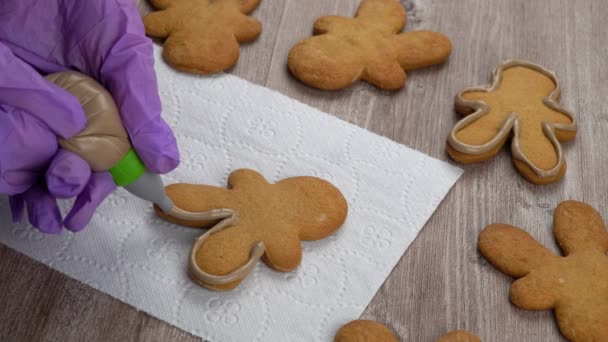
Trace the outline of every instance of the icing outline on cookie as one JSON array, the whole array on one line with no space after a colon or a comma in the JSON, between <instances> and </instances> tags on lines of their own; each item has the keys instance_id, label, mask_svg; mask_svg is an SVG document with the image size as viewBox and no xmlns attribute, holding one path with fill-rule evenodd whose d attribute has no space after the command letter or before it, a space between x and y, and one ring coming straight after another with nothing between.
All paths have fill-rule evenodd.
<instances>
[{"instance_id":1,"label":"icing outline on cookie","mask_svg":"<svg viewBox=\"0 0 608 342\"><path fill-rule=\"evenodd\" d=\"M250 256L247 262L238 268L225 275L213 275L206 272L196 264L196 255L198 251L203 245L210 235L220 232L224 229L237 224L239 220L238 212L230 209L221 209L202 213L196 213L202 215L195 218L199 219L210 220L223 219L204 234L197 238L190 252L189 259L189 273L197 280L208 285L225 285L243 279L253 268L262 257L266 250L265 245L263 241L257 241L250 250Z\"/></svg>"},{"instance_id":2,"label":"icing outline on cookie","mask_svg":"<svg viewBox=\"0 0 608 342\"><path fill-rule=\"evenodd\" d=\"M459 152L471 155L481 155L491 151L508 138L509 133L513 130L513 136L511 144L511 152L513 157L522 162L539 176L544 178L558 175L565 161L564 154L560 143L555 134L555 130L577 132L577 123L573 113L567 109L558 102L561 92L560 82L555 73L537 64L517 59L512 59L504 62L492 71L491 84L484 86L465 88L458 93L455 98L456 107L463 107L473 109L472 113L467 115L452 128L448 137L449 145ZM543 99L543 104L553 110L565 115L571 120L571 124L564 124L549 122L542 122L543 134L549 139L556 151L558 160L555 166L549 170L540 169L529 160L522 152L519 143L519 135L520 131L519 120L515 112L511 112L498 132L490 141L481 145L469 145L457 139L456 134L462 129L490 112L490 106L482 100L467 100L462 96L468 92L492 92L499 86L502 80L504 71L513 67L523 67L539 72L552 80L555 85L553 92Z\"/></svg>"},{"instance_id":3,"label":"icing outline on cookie","mask_svg":"<svg viewBox=\"0 0 608 342\"><path fill-rule=\"evenodd\" d=\"M205 212L194 212L186 211L174 205L169 211L165 211L166 214L174 218L186 221L213 221L227 218L234 215L234 211L230 209L215 209Z\"/></svg>"}]
</instances>

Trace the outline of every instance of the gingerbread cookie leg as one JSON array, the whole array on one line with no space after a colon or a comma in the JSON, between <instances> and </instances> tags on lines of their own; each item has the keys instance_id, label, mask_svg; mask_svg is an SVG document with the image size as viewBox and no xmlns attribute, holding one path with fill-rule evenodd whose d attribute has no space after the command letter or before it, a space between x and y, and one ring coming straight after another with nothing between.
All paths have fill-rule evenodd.
<instances>
[{"instance_id":1,"label":"gingerbread cookie leg","mask_svg":"<svg viewBox=\"0 0 608 342\"><path fill-rule=\"evenodd\" d=\"M398 342L397 336L389 329L383 325L375 321L369 320L355 320L344 325L339 329L334 338L334 342L365 342L370 341L379 342Z\"/></svg>"},{"instance_id":2,"label":"gingerbread cookie leg","mask_svg":"<svg viewBox=\"0 0 608 342\"><path fill-rule=\"evenodd\" d=\"M209 237L221 231L238 223L238 214L234 211L231 216L221 221L206 233L196 240L189 256L189 272L192 279L200 285L206 287L217 290L223 290L226 285L231 286L236 286L253 268L257 262L264 254L266 250L264 243L261 241L257 241L251 250L248 260L239 267L227 274L220 275L216 275L208 273L201 268L197 259L198 252ZM234 246L226 246L229 250L233 250Z\"/></svg>"},{"instance_id":3,"label":"gingerbread cookie leg","mask_svg":"<svg viewBox=\"0 0 608 342\"><path fill-rule=\"evenodd\" d=\"M463 330L457 330L449 333L439 338L436 342L481 342L480 338L473 334L467 331Z\"/></svg>"},{"instance_id":4,"label":"gingerbread cookie leg","mask_svg":"<svg viewBox=\"0 0 608 342\"><path fill-rule=\"evenodd\" d=\"M396 62L384 62L386 63L379 62L378 64L368 65L363 74L362 79L382 89L390 90L401 88L405 82L406 78L406 74L401 66Z\"/></svg>"},{"instance_id":5,"label":"gingerbread cookie leg","mask_svg":"<svg viewBox=\"0 0 608 342\"><path fill-rule=\"evenodd\" d=\"M567 201L559 204L555 211L554 224L554 232L560 247L566 256L578 252L593 251L601 253L608 251L608 234L604 221L597 211L590 206L584 203L575 201Z\"/></svg>"}]
</instances>

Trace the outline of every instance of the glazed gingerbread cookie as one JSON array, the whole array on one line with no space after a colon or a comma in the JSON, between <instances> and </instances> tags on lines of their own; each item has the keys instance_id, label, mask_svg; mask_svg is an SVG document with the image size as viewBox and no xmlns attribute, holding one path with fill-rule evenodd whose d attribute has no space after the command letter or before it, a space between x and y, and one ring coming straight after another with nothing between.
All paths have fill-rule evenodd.
<instances>
[{"instance_id":1,"label":"glazed gingerbread cookie","mask_svg":"<svg viewBox=\"0 0 608 342\"><path fill-rule=\"evenodd\" d=\"M457 330L449 333L439 338L436 342L481 342L480 338L473 334L467 331L463 330Z\"/></svg>"},{"instance_id":2,"label":"glazed gingerbread cookie","mask_svg":"<svg viewBox=\"0 0 608 342\"><path fill-rule=\"evenodd\" d=\"M516 168L529 181L538 184L545 184L557 181L563 176L566 170L566 163L563 150L560 142L571 140L576 136L577 124L573 114L558 103L560 96L560 84L554 73L538 65L518 60L509 60L500 65L493 73L491 85L465 89L459 92L455 99L456 112L466 116L456 124L448 136L447 151L452 158L463 163L470 163L489 159L495 156L512 134L511 147L512 158Z\"/></svg>"},{"instance_id":3,"label":"glazed gingerbread cookie","mask_svg":"<svg viewBox=\"0 0 608 342\"><path fill-rule=\"evenodd\" d=\"M369 320L355 320L346 324L339 329L334 338L334 342L398 342L397 336L389 329L383 325L375 321Z\"/></svg>"},{"instance_id":4,"label":"glazed gingerbread cookie","mask_svg":"<svg viewBox=\"0 0 608 342\"><path fill-rule=\"evenodd\" d=\"M194 281L207 288L222 291L229 290L237 286L262 256L266 264L277 271L286 272L295 269L300 263L302 256L301 240L319 240L335 232L345 221L348 209L346 201L340 191L327 181L313 177L293 177L271 184L259 173L246 169L233 171L228 180L228 189L205 185L183 184L174 184L166 187L166 192L176 206L189 212L221 212L228 213L222 221L208 221L182 220L171 217L156 209L157 214L168 221L192 227L207 227L215 225L212 229L197 239L192 249L189 261L190 274Z\"/></svg>"},{"instance_id":5,"label":"glazed gingerbread cookie","mask_svg":"<svg viewBox=\"0 0 608 342\"><path fill-rule=\"evenodd\" d=\"M442 63L447 59L451 51L451 42L442 34L430 31L417 31L400 33L406 23L406 12L397 0L363 0L354 18L337 16L327 16L319 18L314 25L314 36L301 41L291 49L288 58L289 69L294 76L310 86L326 90L333 90L347 87L358 80L364 80L382 89L395 90L404 87L406 76L405 71Z\"/></svg>"},{"instance_id":6,"label":"glazed gingerbread cookie","mask_svg":"<svg viewBox=\"0 0 608 342\"><path fill-rule=\"evenodd\" d=\"M150 13L143 18L147 35L158 38L166 38L164 43L163 56L166 61L178 70L201 74L209 74L223 71L235 65L239 57L239 42L247 42L255 40L260 34L262 29L261 23L255 19L247 15L257 7L261 0L150 0L153 6L160 11Z\"/></svg>"},{"instance_id":7,"label":"glazed gingerbread cookie","mask_svg":"<svg viewBox=\"0 0 608 342\"><path fill-rule=\"evenodd\" d=\"M608 341L608 255L608 233L600 214L587 204L575 201L566 201L559 204L554 214L554 234L564 256L558 256L540 244L531 236L521 229L504 224L490 225L480 233L478 244L481 254L503 273L518 279L510 287L510 298L512 303L520 308L534 310L544 310L553 309L562 334L571 341Z\"/></svg>"}]
</instances>

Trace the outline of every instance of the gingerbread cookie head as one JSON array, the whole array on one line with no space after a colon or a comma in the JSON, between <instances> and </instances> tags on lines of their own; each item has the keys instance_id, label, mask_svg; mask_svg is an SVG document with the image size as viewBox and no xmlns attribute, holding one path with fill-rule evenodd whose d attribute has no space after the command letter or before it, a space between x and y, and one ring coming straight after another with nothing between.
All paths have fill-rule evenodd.
<instances>
[{"instance_id":1,"label":"gingerbread cookie head","mask_svg":"<svg viewBox=\"0 0 608 342\"><path fill-rule=\"evenodd\" d=\"M560 142L573 139L576 135L577 125L573 114L558 103L560 95L560 84L554 73L540 66L520 60L511 60L505 62L494 71L492 84L488 86L464 89L455 98L456 112L466 116L456 124L448 137L447 151L452 158L460 162L469 163L489 159L496 155L512 134L511 149L514 164L520 173L529 181L538 184L545 184L557 181L564 175L566 168L564 153Z\"/></svg>"},{"instance_id":2,"label":"gingerbread cookie head","mask_svg":"<svg viewBox=\"0 0 608 342\"><path fill-rule=\"evenodd\" d=\"M216 290L228 290L237 286L262 255L267 266L279 271L291 271L299 265L302 257L301 240L316 240L321 239L333 233L344 223L347 213L347 203L340 191L331 184L321 179L313 177L293 177L271 184L260 174L251 170L241 169L233 172L229 177L227 189L204 185L182 184L169 185L166 189L167 195L172 199L175 205L189 212L205 212L228 208L236 214L217 224L217 221L185 221L170 217L157 210L160 216L170 221L193 227L217 225L198 239L193 248L190 261L190 270L192 278L204 287Z\"/></svg>"},{"instance_id":3,"label":"gingerbread cookie head","mask_svg":"<svg viewBox=\"0 0 608 342\"><path fill-rule=\"evenodd\" d=\"M449 333L439 338L436 342L481 342L480 338L473 334L467 331L463 330L457 330Z\"/></svg>"},{"instance_id":4,"label":"gingerbread cookie head","mask_svg":"<svg viewBox=\"0 0 608 342\"><path fill-rule=\"evenodd\" d=\"M209 74L223 71L235 65L239 57L239 42L247 42L255 40L261 32L262 26L260 22L247 15L256 8L261 0L151 0L152 5L159 10L146 15L143 19L146 31L149 36L166 39L164 43L163 56L166 61L178 70L201 74Z\"/></svg>"},{"instance_id":5,"label":"gingerbread cookie head","mask_svg":"<svg viewBox=\"0 0 608 342\"><path fill-rule=\"evenodd\" d=\"M503 224L495 224L485 228L479 236L478 247L483 256L504 273L517 279L510 288L510 299L513 304L523 309L540 310L554 309L556 318L562 334L571 341L608 341L608 255L608 233L600 214L587 204L575 201L566 201L559 204L554 214L554 233L564 256L558 256L540 244L529 234L518 228Z\"/></svg>"},{"instance_id":6,"label":"gingerbread cookie head","mask_svg":"<svg viewBox=\"0 0 608 342\"><path fill-rule=\"evenodd\" d=\"M334 338L334 342L398 342L397 336L389 329L383 325L375 321L369 320L355 320L346 324L339 329Z\"/></svg>"},{"instance_id":7,"label":"gingerbread cookie head","mask_svg":"<svg viewBox=\"0 0 608 342\"><path fill-rule=\"evenodd\" d=\"M451 51L451 44L448 38L439 33L428 31L418 31L399 33L405 25L407 16L405 11L397 0L363 0L354 18L335 16L320 17L314 24L314 32L316 36L305 39L292 48L288 57L288 65L292 74L306 84L320 89L331 90L344 88L361 79L366 81L382 89L392 90L399 89L405 84L406 75L405 71L442 63L447 59Z\"/></svg>"}]
</instances>

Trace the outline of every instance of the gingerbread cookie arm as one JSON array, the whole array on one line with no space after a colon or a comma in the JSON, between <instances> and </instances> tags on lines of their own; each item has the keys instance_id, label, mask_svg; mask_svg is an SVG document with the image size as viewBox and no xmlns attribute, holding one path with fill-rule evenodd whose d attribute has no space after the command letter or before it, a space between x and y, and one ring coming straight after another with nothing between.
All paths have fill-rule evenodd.
<instances>
[{"instance_id":1,"label":"gingerbread cookie arm","mask_svg":"<svg viewBox=\"0 0 608 342\"><path fill-rule=\"evenodd\" d=\"M530 310L546 310L554 308L559 294L556 289L559 284L553 284L550 282L554 279L546 279L533 274L528 274L528 275L515 281L512 285L509 292L511 302L518 307Z\"/></svg>"},{"instance_id":2,"label":"gingerbread cookie arm","mask_svg":"<svg viewBox=\"0 0 608 342\"><path fill-rule=\"evenodd\" d=\"M262 26L261 22L254 18L244 15L237 19L234 24L234 36L238 42L249 42L255 40L261 34L262 30Z\"/></svg>"},{"instance_id":3,"label":"gingerbread cookie arm","mask_svg":"<svg viewBox=\"0 0 608 342\"><path fill-rule=\"evenodd\" d=\"M143 19L145 30L147 35L158 38L164 38L169 35L173 28L173 22L174 18L171 9L168 9L149 13Z\"/></svg>"},{"instance_id":4,"label":"gingerbread cookie arm","mask_svg":"<svg viewBox=\"0 0 608 342\"><path fill-rule=\"evenodd\" d=\"M484 95L489 92L489 86L485 87L472 87L466 88L462 90L456 95L454 99L455 107L455 111L459 114L464 117L477 112L481 110L489 110L486 103L482 100Z\"/></svg>"},{"instance_id":5,"label":"gingerbread cookie arm","mask_svg":"<svg viewBox=\"0 0 608 342\"><path fill-rule=\"evenodd\" d=\"M608 233L604 221L598 212L590 206L584 203L576 201L564 201L557 206L554 215L554 232L560 247L565 255L582 251L597 251L601 253L608 251Z\"/></svg>"},{"instance_id":6,"label":"gingerbread cookie arm","mask_svg":"<svg viewBox=\"0 0 608 342\"><path fill-rule=\"evenodd\" d=\"M228 190L216 187L204 185L199 185L195 187L191 187L187 184L173 184L166 187L165 191L168 197L172 199L174 208L166 212L155 206L156 213L162 218L170 222L194 228L208 227L218 223L218 221L227 217L231 216L232 211L224 208L228 208L232 207Z\"/></svg>"},{"instance_id":7,"label":"gingerbread cookie arm","mask_svg":"<svg viewBox=\"0 0 608 342\"><path fill-rule=\"evenodd\" d=\"M518 228L504 224L494 224L487 227L479 234L478 247L482 255L496 267L504 273L513 277L518 278L525 276L533 269L548 263L558 257L545 247L540 244L530 235L524 231Z\"/></svg>"},{"instance_id":8,"label":"gingerbread cookie arm","mask_svg":"<svg viewBox=\"0 0 608 342\"><path fill-rule=\"evenodd\" d=\"M270 185L266 179L259 173L255 171L248 169L238 169L230 174L228 181L228 185L229 189L233 189L237 188L241 186L248 186L251 184L266 185Z\"/></svg>"},{"instance_id":9,"label":"gingerbread cookie arm","mask_svg":"<svg viewBox=\"0 0 608 342\"><path fill-rule=\"evenodd\" d=\"M261 0L239 0L240 2L240 8L239 8L242 13L247 14L251 13L252 11L256 9L259 4Z\"/></svg>"},{"instance_id":10,"label":"gingerbread cookie arm","mask_svg":"<svg viewBox=\"0 0 608 342\"><path fill-rule=\"evenodd\" d=\"M398 34L393 39L394 45L397 47L399 63L404 70L409 70L421 68L442 63L446 61L451 53L452 47L450 40L444 35L440 33L432 31L414 31Z\"/></svg>"},{"instance_id":11,"label":"gingerbread cookie arm","mask_svg":"<svg viewBox=\"0 0 608 342\"><path fill-rule=\"evenodd\" d=\"M387 33L396 33L402 30L406 23L407 17L405 10L399 2L394 0L363 0L356 13L356 18L359 20L367 21L369 24L380 28Z\"/></svg>"},{"instance_id":12,"label":"gingerbread cookie arm","mask_svg":"<svg viewBox=\"0 0 608 342\"><path fill-rule=\"evenodd\" d=\"M476 125L481 125L479 113L489 113L489 106L484 101L474 101L466 100L458 95L456 99L456 111L466 116L457 123L451 131L448 137L448 152L452 158L460 162L465 163L477 162L491 158L503 147L513 128L518 117L513 113L509 114L503 122L496 122L492 129L486 130L494 133L489 139L485 136L477 136L478 142L474 143L469 142L465 143L457 136L465 129L474 130ZM462 92L477 91L480 89L472 88ZM474 108L474 113L464 108Z\"/></svg>"},{"instance_id":13,"label":"gingerbread cookie arm","mask_svg":"<svg viewBox=\"0 0 608 342\"><path fill-rule=\"evenodd\" d=\"M354 19L340 16L323 16L316 20L313 27L315 35L325 34L331 30L333 26L338 26L346 24Z\"/></svg>"}]
</instances>

